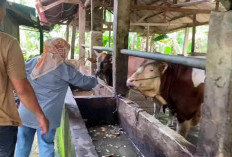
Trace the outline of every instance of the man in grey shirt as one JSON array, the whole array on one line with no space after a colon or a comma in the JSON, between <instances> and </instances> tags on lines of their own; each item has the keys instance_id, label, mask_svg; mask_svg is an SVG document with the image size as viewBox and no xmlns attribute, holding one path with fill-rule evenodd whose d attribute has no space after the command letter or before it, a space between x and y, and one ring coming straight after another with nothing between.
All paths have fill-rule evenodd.
<instances>
[{"instance_id":1,"label":"man in grey shirt","mask_svg":"<svg viewBox=\"0 0 232 157\"><path fill-rule=\"evenodd\" d=\"M97 82L96 78L92 76L88 76L84 75L78 71L72 66L65 63L65 58L66 58L70 48L69 44L64 40L60 38L54 38L46 41L44 45L44 52L41 58L36 57L26 62L26 69L27 77L35 91L37 98L42 109L44 113L50 122L49 131L46 135L41 135L39 126L35 116L27 109L22 105L20 105L19 110L20 116L23 122L23 126L19 128L18 135L18 139L16 147L16 157L28 157L30 153L33 142L35 132L37 132L38 143L39 149L39 156L44 157L54 157L54 138L56 130L60 125L62 110L64 103L65 96L68 88L70 84L84 90L90 90L96 86Z\"/></svg>"}]
</instances>

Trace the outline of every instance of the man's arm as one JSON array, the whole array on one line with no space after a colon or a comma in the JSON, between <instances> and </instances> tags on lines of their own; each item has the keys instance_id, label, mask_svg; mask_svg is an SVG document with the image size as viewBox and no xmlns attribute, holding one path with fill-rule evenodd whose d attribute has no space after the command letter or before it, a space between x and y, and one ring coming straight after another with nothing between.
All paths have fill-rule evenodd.
<instances>
[{"instance_id":1,"label":"man's arm","mask_svg":"<svg viewBox=\"0 0 232 157\"><path fill-rule=\"evenodd\" d=\"M42 111L40 107L36 97L34 91L31 86L29 82L26 78L24 79L20 79L10 78L11 81L21 102L32 112L36 115L39 125L39 126L42 130L42 134L44 134L48 132L49 127L49 123Z\"/></svg>"}]
</instances>

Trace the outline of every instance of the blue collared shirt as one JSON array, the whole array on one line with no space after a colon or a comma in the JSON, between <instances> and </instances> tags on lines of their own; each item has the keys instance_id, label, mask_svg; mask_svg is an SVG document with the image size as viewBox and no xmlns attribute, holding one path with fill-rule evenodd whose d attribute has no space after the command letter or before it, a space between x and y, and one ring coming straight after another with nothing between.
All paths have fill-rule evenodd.
<instances>
[{"instance_id":1,"label":"blue collared shirt","mask_svg":"<svg viewBox=\"0 0 232 157\"><path fill-rule=\"evenodd\" d=\"M84 75L78 71L72 66L64 63L56 69L41 77L37 79L33 80L30 77L30 75L37 62L37 57L35 57L25 63L26 67L27 78L30 82L34 90L40 105L45 115L48 119L50 123L50 129L54 129L60 126L61 116L65 97L69 84L84 90L90 90L96 86L97 82L96 78L92 76L88 76ZM36 118L34 114L27 109L23 104L20 104L19 111L24 127L25 126L37 129L40 129Z\"/></svg>"}]
</instances>

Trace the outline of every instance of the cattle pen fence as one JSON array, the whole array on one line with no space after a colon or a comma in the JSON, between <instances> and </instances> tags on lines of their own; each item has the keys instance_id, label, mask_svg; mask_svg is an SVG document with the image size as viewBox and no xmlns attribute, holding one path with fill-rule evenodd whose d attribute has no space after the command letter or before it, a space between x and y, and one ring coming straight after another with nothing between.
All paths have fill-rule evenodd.
<instances>
[{"instance_id":1,"label":"cattle pen fence","mask_svg":"<svg viewBox=\"0 0 232 157\"><path fill-rule=\"evenodd\" d=\"M159 53L154 53L142 51L136 51L132 50L122 49L121 52L123 54L133 56L140 57L148 59L163 61L171 63L179 64L192 67L195 68L202 69L205 70L206 60L201 58L196 58L181 56L167 55Z\"/></svg>"},{"instance_id":2,"label":"cattle pen fence","mask_svg":"<svg viewBox=\"0 0 232 157\"><path fill-rule=\"evenodd\" d=\"M94 50L103 51L113 52L113 48L109 47L97 46L93 46L93 48Z\"/></svg>"},{"instance_id":3,"label":"cattle pen fence","mask_svg":"<svg viewBox=\"0 0 232 157\"><path fill-rule=\"evenodd\" d=\"M122 54L127 55L139 57L154 60L163 61L171 63L183 65L191 67L205 70L206 60L206 59L201 58L197 58L181 56L168 55L159 53L158 52L154 53L142 51L136 51L132 50L122 49L121 52ZM113 52L113 48L100 46L94 46L93 48L94 50L103 51Z\"/></svg>"}]
</instances>

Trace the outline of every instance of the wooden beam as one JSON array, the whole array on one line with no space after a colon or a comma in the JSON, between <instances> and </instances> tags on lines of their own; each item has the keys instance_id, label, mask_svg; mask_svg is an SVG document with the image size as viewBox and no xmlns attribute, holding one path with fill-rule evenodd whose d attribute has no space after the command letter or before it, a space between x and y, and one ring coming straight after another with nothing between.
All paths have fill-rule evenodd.
<instances>
[{"instance_id":1,"label":"wooden beam","mask_svg":"<svg viewBox=\"0 0 232 157\"><path fill-rule=\"evenodd\" d=\"M186 28L185 31L184 42L182 54L185 56L187 56L187 51L189 42L188 38L189 40L189 28Z\"/></svg>"},{"instance_id":2,"label":"wooden beam","mask_svg":"<svg viewBox=\"0 0 232 157\"><path fill-rule=\"evenodd\" d=\"M174 28L169 30L169 33L172 32L182 29L189 27L193 27L194 26L193 22L192 24L188 24L180 27ZM207 25L210 23L208 22L202 22L200 23L196 23L195 26L198 26Z\"/></svg>"},{"instance_id":3,"label":"wooden beam","mask_svg":"<svg viewBox=\"0 0 232 157\"><path fill-rule=\"evenodd\" d=\"M126 84L128 68L128 56L121 54L120 51L121 49L128 48L128 40L130 25L130 13L131 1L133 0L114 0L114 23L113 28L114 32L113 53L113 87L114 91L117 95L121 95L124 96L127 94L128 90Z\"/></svg>"},{"instance_id":4,"label":"wooden beam","mask_svg":"<svg viewBox=\"0 0 232 157\"><path fill-rule=\"evenodd\" d=\"M232 34L231 30L232 26L232 12L212 12L210 19L209 34L207 57L206 69L205 92L203 110L200 126L200 133L198 147L198 153L196 156L207 157L232 157L232 148L231 150L232 142L232 77L232 53L231 48L232 38Z\"/></svg>"},{"instance_id":5,"label":"wooden beam","mask_svg":"<svg viewBox=\"0 0 232 157\"><path fill-rule=\"evenodd\" d=\"M44 53L43 52L44 44L44 36L43 31L41 27L41 25L39 30L40 34L40 54Z\"/></svg>"},{"instance_id":6,"label":"wooden beam","mask_svg":"<svg viewBox=\"0 0 232 157\"><path fill-rule=\"evenodd\" d=\"M66 41L69 42L69 25L67 25L66 28Z\"/></svg>"},{"instance_id":7,"label":"wooden beam","mask_svg":"<svg viewBox=\"0 0 232 157\"><path fill-rule=\"evenodd\" d=\"M103 9L101 7L97 7L96 0L91 0L91 41L90 46L91 56L92 58L96 58L97 57L94 51L93 46L101 46L103 45L102 36L103 18ZM95 74L95 71L97 67L96 64L91 64L91 70L92 74Z\"/></svg>"},{"instance_id":8,"label":"wooden beam","mask_svg":"<svg viewBox=\"0 0 232 157\"><path fill-rule=\"evenodd\" d=\"M173 0L173 4L177 4L178 0Z\"/></svg>"},{"instance_id":9,"label":"wooden beam","mask_svg":"<svg viewBox=\"0 0 232 157\"><path fill-rule=\"evenodd\" d=\"M192 43L191 54L193 57L193 53L195 52L195 41L196 29L196 25L195 27L196 21L196 15L193 15L193 21L192 34Z\"/></svg>"},{"instance_id":10,"label":"wooden beam","mask_svg":"<svg viewBox=\"0 0 232 157\"><path fill-rule=\"evenodd\" d=\"M79 7L79 58L81 63L79 64L84 65L85 63L85 50L81 45L85 44L85 35L86 19L86 9L84 7L80 6Z\"/></svg>"},{"instance_id":11,"label":"wooden beam","mask_svg":"<svg viewBox=\"0 0 232 157\"><path fill-rule=\"evenodd\" d=\"M84 4L85 9L86 8L90 6L91 4L91 0L86 0Z\"/></svg>"},{"instance_id":12,"label":"wooden beam","mask_svg":"<svg viewBox=\"0 0 232 157\"><path fill-rule=\"evenodd\" d=\"M191 13L187 13L189 14L183 14L179 16L177 16L173 18L168 22L170 22L183 18L190 18L192 21L192 17L190 17L194 14Z\"/></svg>"},{"instance_id":13,"label":"wooden beam","mask_svg":"<svg viewBox=\"0 0 232 157\"><path fill-rule=\"evenodd\" d=\"M156 15L157 15L157 14L157 11L156 13L152 12L154 13L150 12L147 12L146 15L145 15L138 20L137 22L139 23L146 19L150 17L152 17ZM164 4L162 3L157 6L161 6ZM159 14L162 13L161 11L160 13L158 13ZM135 13L136 13L136 12L135 11Z\"/></svg>"},{"instance_id":14,"label":"wooden beam","mask_svg":"<svg viewBox=\"0 0 232 157\"><path fill-rule=\"evenodd\" d=\"M219 8L220 4L219 0L216 0L215 11L219 11Z\"/></svg>"},{"instance_id":15,"label":"wooden beam","mask_svg":"<svg viewBox=\"0 0 232 157\"><path fill-rule=\"evenodd\" d=\"M75 46L76 34L76 30L77 28L75 24L72 29L72 35L71 48L71 59L74 59L75 50Z\"/></svg>"},{"instance_id":16,"label":"wooden beam","mask_svg":"<svg viewBox=\"0 0 232 157\"><path fill-rule=\"evenodd\" d=\"M185 7L197 5L202 3L211 2L208 0L196 0L188 2L187 2L175 4L172 4L171 7Z\"/></svg>"},{"instance_id":17,"label":"wooden beam","mask_svg":"<svg viewBox=\"0 0 232 157\"><path fill-rule=\"evenodd\" d=\"M132 5L131 10L135 11L135 10L139 11L140 10L148 10L163 11L177 12L186 13L201 14L210 14L211 12L211 10L205 9L195 9L179 8L173 8L165 6L144 6L136 5L138 6L133 6Z\"/></svg>"},{"instance_id":18,"label":"wooden beam","mask_svg":"<svg viewBox=\"0 0 232 157\"><path fill-rule=\"evenodd\" d=\"M146 15L145 15L137 21L139 23L143 21L145 19L151 15L151 13L149 12L147 12Z\"/></svg>"},{"instance_id":19,"label":"wooden beam","mask_svg":"<svg viewBox=\"0 0 232 157\"><path fill-rule=\"evenodd\" d=\"M146 45L146 52L148 52L149 46L149 40L150 30L150 26L147 27L147 32Z\"/></svg>"},{"instance_id":20,"label":"wooden beam","mask_svg":"<svg viewBox=\"0 0 232 157\"><path fill-rule=\"evenodd\" d=\"M142 26L147 27L150 26L148 27L157 26L179 26L189 24L191 23L174 23L168 22L170 23L132 23L129 25L134 26Z\"/></svg>"},{"instance_id":21,"label":"wooden beam","mask_svg":"<svg viewBox=\"0 0 232 157\"><path fill-rule=\"evenodd\" d=\"M232 1L230 0L219 0L223 6L224 6L226 10L232 10Z\"/></svg>"}]
</instances>

